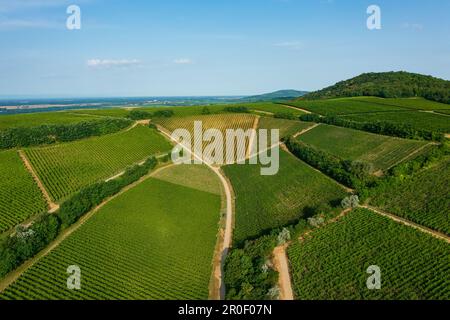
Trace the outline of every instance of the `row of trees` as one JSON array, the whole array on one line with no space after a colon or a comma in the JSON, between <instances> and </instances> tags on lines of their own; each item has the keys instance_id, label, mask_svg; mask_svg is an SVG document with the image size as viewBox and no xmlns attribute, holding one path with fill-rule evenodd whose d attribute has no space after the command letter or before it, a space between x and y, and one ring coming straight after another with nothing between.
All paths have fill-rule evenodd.
<instances>
[{"instance_id":1,"label":"row of trees","mask_svg":"<svg viewBox=\"0 0 450 320\"><path fill-rule=\"evenodd\" d=\"M0 149L6 149L18 147L26 147L59 142L66 142L94 136L99 136L112 133L117 132L127 127L131 124L131 120L123 119L107 118L102 120L85 121L73 124L63 124L43 125L35 127L26 127L10 128L0 131Z\"/></svg>"},{"instance_id":2,"label":"row of trees","mask_svg":"<svg viewBox=\"0 0 450 320\"><path fill-rule=\"evenodd\" d=\"M128 113L127 118L133 120L145 120L153 118L168 118L173 116L174 114L173 110L170 110L167 109L163 110L158 110L152 113L147 111L139 110L132 110Z\"/></svg>"},{"instance_id":3,"label":"row of trees","mask_svg":"<svg viewBox=\"0 0 450 320\"><path fill-rule=\"evenodd\" d=\"M40 216L28 227L20 226L16 227L15 233L11 236L4 239L0 242L0 278L16 268L26 260L31 258L48 245L51 241L55 239L60 232L74 223L81 217L103 201L108 198L116 194L126 186L138 180L145 175L157 165L157 160L153 157L147 160L143 165L136 165L127 169L123 175L107 182L102 182L86 187L64 202L56 214L52 214L46 213Z\"/></svg>"},{"instance_id":4,"label":"row of trees","mask_svg":"<svg viewBox=\"0 0 450 320\"><path fill-rule=\"evenodd\" d=\"M300 116L299 120L304 121L322 123L355 129L385 135L409 139L438 141L442 141L445 139L443 131L432 131L414 128L413 126L400 123L394 123L385 121L365 122L355 121L333 116L327 117L320 116L316 114L306 114Z\"/></svg>"}]
</instances>

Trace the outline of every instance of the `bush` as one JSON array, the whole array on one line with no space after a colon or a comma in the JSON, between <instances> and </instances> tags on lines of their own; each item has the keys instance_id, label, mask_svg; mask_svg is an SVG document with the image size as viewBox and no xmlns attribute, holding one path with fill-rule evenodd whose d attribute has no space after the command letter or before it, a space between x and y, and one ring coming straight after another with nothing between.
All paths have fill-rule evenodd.
<instances>
[{"instance_id":1,"label":"bush","mask_svg":"<svg viewBox=\"0 0 450 320\"><path fill-rule=\"evenodd\" d=\"M153 117L158 118L169 118L173 116L174 116L174 112L171 110L159 110L153 113Z\"/></svg>"},{"instance_id":2,"label":"bush","mask_svg":"<svg viewBox=\"0 0 450 320\"><path fill-rule=\"evenodd\" d=\"M352 195L348 197L347 197L342 200L341 205L344 209L355 208L359 206L359 197L356 195Z\"/></svg>"},{"instance_id":3,"label":"bush","mask_svg":"<svg viewBox=\"0 0 450 320\"><path fill-rule=\"evenodd\" d=\"M127 118L128 118L132 120L142 120L149 119L152 117L151 113L145 111L137 110L131 110L127 116Z\"/></svg>"},{"instance_id":4,"label":"bush","mask_svg":"<svg viewBox=\"0 0 450 320\"><path fill-rule=\"evenodd\" d=\"M248 108L244 106L237 106L231 107L231 106L229 107L225 107L224 110L225 112L238 113L248 113L250 112Z\"/></svg>"}]
</instances>

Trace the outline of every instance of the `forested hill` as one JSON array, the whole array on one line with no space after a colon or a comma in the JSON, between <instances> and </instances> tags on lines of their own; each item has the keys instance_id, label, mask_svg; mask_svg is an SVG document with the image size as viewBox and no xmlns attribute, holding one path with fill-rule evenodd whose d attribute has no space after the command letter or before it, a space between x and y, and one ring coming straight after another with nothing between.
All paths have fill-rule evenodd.
<instances>
[{"instance_id":1,"label":"forested hill","mask_svg":"<svg viewBox=\"0 0 450 320\"><path fill-rule=\"evenodd\" d=\"M404 72L365 73L351 79L339 82L334 85L318 91L312 92L304 96L303 99L319 99L358 96L374 96L386 98L422 97L427 99L450 104L450 81L419 74Z\"/></svg>"}]
</instances>

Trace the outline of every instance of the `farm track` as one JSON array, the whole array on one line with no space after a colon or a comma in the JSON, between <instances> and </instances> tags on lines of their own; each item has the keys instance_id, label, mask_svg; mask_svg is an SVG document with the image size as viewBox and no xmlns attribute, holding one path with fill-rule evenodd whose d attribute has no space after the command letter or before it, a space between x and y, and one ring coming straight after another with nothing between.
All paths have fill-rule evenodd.
<instances>
[{"instance_id":1,"label":"farm track","mask_svg":"<svg viewBox=\"0 0 450 320\"><path fill-rule=\"evenodd\" d=\"M299 110L307 114L311 114L312 112L305 109L304 109L297 107L292 106L283 104L279 104L282 106L295 110Z\"/></svg>"},{"instance_id":2,"label":"farm track","mask_svg":"<svg viewBox=\"0 0 450 320\"><path fill-rule=\"evenodd\" d=\"M219 178L222 183L226 199L226 208L225 206L226 214L225 229L223 232L223 239L220 237L222 241L221 248L218 253L221 258L214 257L213 262L214 262L213 271L214 277L215 279L213 287L210 293L210 299L217 300L223 300L225 297L225 288L223 280L224 274L223 276L224 270L223 269L226 258L232 242L233 220L233 211L232 188L227 178L220 168L209 164L205 163ZM167 137L168 139L176 144L179 144L176 140L172 138L170 134L164 127L157 125L157 126L161 133ZM185 146L182 147L194 157L201 161L203 160L190 149Z\"/></svg>"},{"instance_id":3,"label":"farm track","mask_svg":"<svg viewBox=\"0 0 450 320\"><path fill-rule=\"evenodd\" d=\"M393 214L371 206L367 205L363 205L359 207L361 207L369 210L375 213L388 218L392 220L405 225L413 228L419 231L430 235L441 240L448 242L446 243L450 243L450 236L448 236L442 233L423 226L413 222L406 219Z\"/></svg>"},{"instance_id":4,"label":"farm track","mask_svg":"<svg viewBox=\"0 0 450 320\"><path fill-rule=\"evenodd\" d=\"M289 263L286 252L287 245L277 246L273 251L273 261L275 268L279 274L278 284L280 289L280 293L279 300L294 300L294 298L291 281L289 269Z\"/></svg>"},{"instance_id":5,"label":"farm track","mask_svg":"<svg viewBox=\"0 0 450 320\"><path fill-rule=\"evenodd\" d=\"M301 131L294 134L293 137L293 138L297 138L298 136L302 135L311 130L319 126L320 124L321 123L317 123Z\"/></svg>"},{"instance_id":6,"label":"farm track","mask_svg":"<svg viewBox=\"0 0 450 320\"><path fill-rule=\"evenodd\" d=\"M252 150L252 146L257 134L257 130L259 125L260 117L258 116L256 116L254 121L252 129L253 131L252 136L250 137L248 146L245 159L248 159L250 156Z\"/></svg>"},{"instance_id":7,"label":"farm track","mask_svg":"<svg viewBox=\"0 0 450 320\"><path fill-rule=\"evenodd\" d=\"M49 213L53 213L59 209L59 205L55 203L54 203L49 194L45 188L39 177L36 173L35 171L23 150L19 150L18 153L28 171L29 171L42 193L49 207Z\"/></svg>"},{"instance_id":8,"label":"farm track","mask_svg":"<svg viewBox=\"0 0 450 320\"><path fill-rule=\"evenodd\" d=\"M77 230L99 210L112 200L120 196L160 171L172 166L174 164L169 164L158 168L135 182L123 188L120 192L105 200L100 204L89 212L84 215L76 222L65 230L51 243L44 249L35 256L25 262L16 269L5 276L0 282L0 293L2 292L18 279L21 275L38 262L42 258L49 254L53 250L59 246L64 240Z\"/></svg>"}]
</instances>

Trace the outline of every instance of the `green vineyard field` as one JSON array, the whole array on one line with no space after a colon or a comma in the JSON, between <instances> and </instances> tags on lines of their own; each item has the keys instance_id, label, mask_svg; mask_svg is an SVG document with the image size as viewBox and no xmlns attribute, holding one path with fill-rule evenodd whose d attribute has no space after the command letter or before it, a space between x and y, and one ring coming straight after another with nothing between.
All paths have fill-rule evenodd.
<instances>
[{"instance_id":1,"label":"green vineyard field","mask_svg":"<svg viewBox=\"0 0 450 320\"><path fill-rule=\"evenodd\" d=\"M72 114L65 112L48 112L43 113L18 114L10 115L0 115L0 130L9 128L18 127L32 127L44 125L57 124L71 124L89 120L96 120L97 118L93 116L88 115L76 114Z\"/></svg>"},{"instance_id":2,"label":"green vineyard field","mask_svg":"<svg viewBox=\"0 0 450 320\"><path fill-rule=\"evenodd\" d=\"M448 188L450 184L450 158L447 159L429 168L424 169L406 180L392 184L386 189L376 190L371 197L371 204L415 222L450 235L450 196Z\"/></svg>"},{"instance_id":3,"label":"green vineyard field","mask_svg":"<svg viewBox=\"0 0 450 320\"><path fill-rule=\"evenodd\" d=\"M154 130L143 126L139 126L131 130L94 138L47 147L25 149L26 154L53 200L58 201L85 186L110 177L122 171L126 167L143 160L151 155L169 151L172 147L163 137Z\"/></svg>"},{"instance_id":4,"label":"green vineyard field","mask_svg":"<svg viewBox=\"0 0 450 320\"><path fill-rule=\"evenodd\" d=\"M42 194L30 173L27 170L19 156L17 151L4 151L0 153L0 192L1 196L0 201L0 232L5 231L24 221L31 216L46 211L47 205Z\"/></svg>"},{"instance_id":5,"label":"green vineyard field","mask_svg":"<svg viewBox=\"0 0 450 320\"><path fill-rule=\"evenodd\" d=\"M237 242L242 241L249 237L256 237L266 230L286 225L297 220L303 216L311 214L315 207L324 204L332 204L339 203L346 195L346 191L335 182L310 167L287 152L280 150L280 168L278 174L271 176L262 176L260 172L260 165L231 165L223 167L225 173L229 178L233 186L236 198L236 222L234 238Z\"/></svg>"},{"instance_id":6,"label":"green vineyard field","mask_svg":"<svg viewBox=\"0 0 450 320\"><path fill-rule=\"evenodd\" d=\"M322 124L315 128L298 137L298 139L308 144L345 159L356 160L361 160L372 164L376 170L383 170L387 169L403 160L409 159L408 156L416 151L411 158L420 154L420 150L426 150L425 146L427 142L403 139L379 135L357 130L327 125Z\"/></svg>"},{"instance_id":7,"label":"green vineyard field","mask_svg":"<svg viewBox=\"0 0 450 320\"><path fill-rule=\"evenodd\" d=\"M221 196L150 178L123 195L111 201L57 247L28 270L0 296L0 299L191 299L207 299L212 268L212 263L220 214ZM71 264L81 267L81 290L68 290L66 286L67 276L66 270Z\"/></svg>"},{"instance_id":8,"label":"green vineyard field","mask_svg":"<svg viewBox=\"0 0 450 320\"><path fill-rule=\"evenodd\" d=\"M288 250L292 273L294 291L297 299L307 300L370 299L394 300L417 299L450 299L450 280L448 276L450 261L450 248L447 243L409 227L398 223L367 210L357 209L336 222L315 230L302 241L295 241ZM381 290L368 290L366 283L368 277L367 268L372 265L379 266L381 273Z\"/></svg>"}]
</instances>

